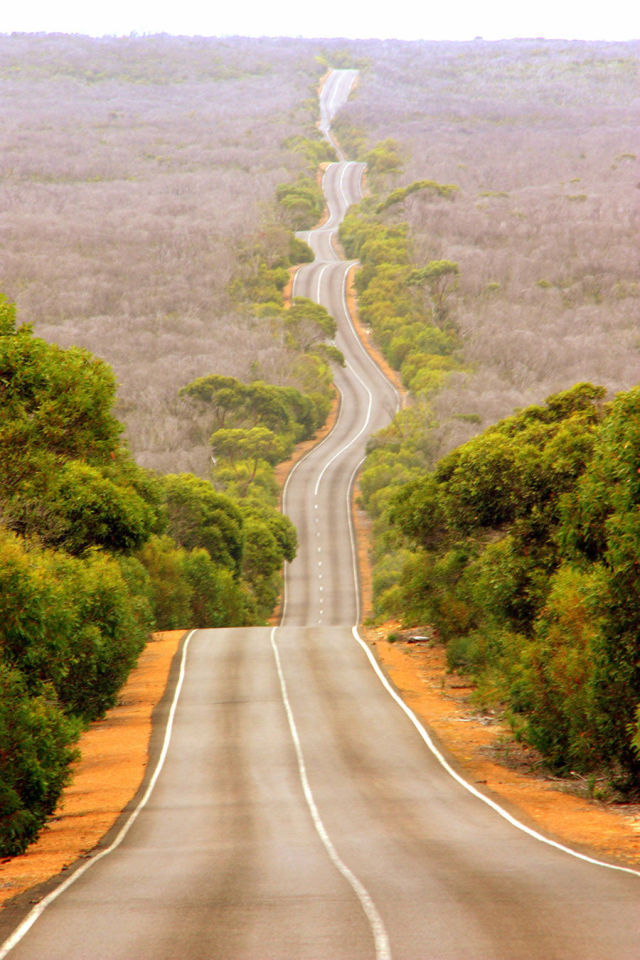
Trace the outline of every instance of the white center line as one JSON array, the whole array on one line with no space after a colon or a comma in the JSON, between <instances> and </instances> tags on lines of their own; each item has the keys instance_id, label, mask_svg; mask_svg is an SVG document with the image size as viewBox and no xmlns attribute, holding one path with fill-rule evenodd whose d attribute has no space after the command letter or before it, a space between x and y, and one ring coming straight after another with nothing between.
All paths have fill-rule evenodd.
<instances>
[{"instance_id":1,"label":"white center line","mask_svg":"<svg viewBox=\"0 0 640 960\"><path fill-rule=\"evenodd\" d=\"M381 917L370 894L361 882L340 857L322 821L310 786L300 739L290 703L279 652L275 637L278 627L273 627L270 638L280 684L282 698L286 713L298 763L299 775L305 797L314 826L326 850L330 860L352 888L359 900L370 925L375 945L376 960L391 960L391 956L388 936Z\"/></svg>"}]
</instances>

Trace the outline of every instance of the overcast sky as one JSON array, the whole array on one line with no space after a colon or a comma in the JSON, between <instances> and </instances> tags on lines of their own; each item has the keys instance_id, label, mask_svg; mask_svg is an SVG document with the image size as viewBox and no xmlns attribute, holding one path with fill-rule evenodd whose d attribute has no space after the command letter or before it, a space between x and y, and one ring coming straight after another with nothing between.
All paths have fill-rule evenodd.
<instances>
[{"instance_id":1,"label":"overcast sky","mask_svg":"<svg viewBox=\"0 0 640 960\"><path fill-rule=\"evenodd\" d=\"M535 37L594 40L626 40L640 37L640 3L636 0L496 0L394 0L389 2L354 0L215 0L41 0L0 0L0 33L21 32L50 32L127 35L134 32L217 36L234 35L255 36L364 37L445 40L463 40L481 36L486 40L519 37Z\"/></svg>"}]
</instances>

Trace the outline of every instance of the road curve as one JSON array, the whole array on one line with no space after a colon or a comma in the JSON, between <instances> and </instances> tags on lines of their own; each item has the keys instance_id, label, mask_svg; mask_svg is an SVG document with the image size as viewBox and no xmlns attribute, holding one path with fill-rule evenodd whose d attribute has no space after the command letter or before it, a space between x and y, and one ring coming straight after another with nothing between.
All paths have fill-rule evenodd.
<instances>
[{"instance_id":1,"label":"road curve","mask_svg":"<svg viewBox=\"0 0 640 960\"><path fill-rule=\"evenodd\" d=\"M284 492L285 508L299 527L300 554L287 569L283 615L280 627L194 631L185 642L173 702L166 707L168 735L155 748L156 774L112 850L83 863L73 882L27 922L0 952L22 960L348 960L639 960L640 876L579 859L511 823L448 772L412 720L388 694L356 632L359 602L349 503L350 490L368 435L392 417L398 397L357 341L345 308L344 283L349 266L338 259L327 226L310 237L317 260L298 271L293 294L310 296L328 306L338 321L337 342L348 363L335 377L342 396L338 421L331 435L296 465ZM327 168L325 185L333 224L360 189L362 167L343 160ZM337 70L323 89L323 115L327 123L350 88L354 74Z\"/></svg>"}]
</instances>

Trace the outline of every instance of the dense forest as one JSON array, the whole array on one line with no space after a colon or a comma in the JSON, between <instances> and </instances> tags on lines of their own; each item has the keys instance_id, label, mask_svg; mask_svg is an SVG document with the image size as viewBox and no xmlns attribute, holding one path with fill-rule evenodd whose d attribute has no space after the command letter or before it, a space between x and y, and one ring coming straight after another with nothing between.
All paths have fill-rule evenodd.
<instances>
[{"instance_id":1,"label":"dense forest","mask_svg":"<svg viewBox=\"0 0 640 960\"><path fill-rule=\"evenodd\" d=\"M295 530L278 512L273 466L324 421L332 398L333 319L309 301L284 302L290 267L311 255L292 231L312 227L323 210L316 169L335 155L316 131L317 84L329 65L359 67L359 86L334 125L348 156L367 161L369 196L349 213L340 235L346 254L361 261L356 283L361 317L409 389L409 403L372 442L361 480L363 502L374 519L376 617L429 622L448 645L450 664L474 672L480 702L506 711L518 735L533 743L557 770L606 768L620 786L637 786L637 564L640 442L637 403L637 189L638 45L527 41L453 44L148 37L10 36L0 37L0 72L4 101L0 181L0 451L0 720L3 854L23 849L56 804L81 725L107 709L153 628L264 622L277 600L282 563L296 552Z\"/></svg>"}]
</instances>

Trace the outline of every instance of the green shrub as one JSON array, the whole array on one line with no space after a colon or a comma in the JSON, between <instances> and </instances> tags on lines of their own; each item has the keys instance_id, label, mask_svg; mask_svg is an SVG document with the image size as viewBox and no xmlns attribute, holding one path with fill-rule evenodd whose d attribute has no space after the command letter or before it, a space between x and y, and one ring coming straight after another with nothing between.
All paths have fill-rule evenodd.
<instances>
[{"instance_id":1,"label":"green shrub","mask_svg":"<svg viewBox=\"0 0 640 960\"><path fill-rule=\"evenodd\" d=\"M81 731L79 723L63 714L53 701L49 690L44 686L37 695L30 694L20 672L0 662L0 855L4 857L20 854L37 835L46 819L54 810L62 790L69 778L69 765L76 755L73 745Z\"/></svg>"}]
</instances>

